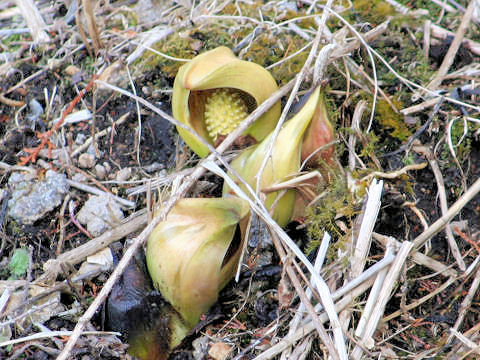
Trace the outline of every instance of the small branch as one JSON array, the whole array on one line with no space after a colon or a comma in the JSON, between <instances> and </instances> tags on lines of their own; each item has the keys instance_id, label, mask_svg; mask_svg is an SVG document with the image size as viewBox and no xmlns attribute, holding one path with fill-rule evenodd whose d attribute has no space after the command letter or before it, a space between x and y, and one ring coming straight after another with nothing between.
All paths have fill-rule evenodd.
<instances>
[{"instance_id":1,"label":"small branch","mask_svg":"<svg viewBox=\"0 0 480 360\"><path fill-rule=\"evenodd\" d=\"M458 313L458 317L451 331L458 331L471 305L473 299L480 285L480 267L476 272L476 273L469 290L462 303ZM452 332L448 338L446 344L447 346L453 339L454 335Z\"/></svg>"},{"instance_id":2,"label":"small branch","mask_svg":"<svg viewBox=\"0 0 480 360\"><path fill-rule=\"evenodd\" d=\"M462 196L449 208L446 214L445 214L431 225L428 229L414 239L414 248L417 249L423 245L427 241L439 232L462 210L465 205L477 195L480 191L480 178L478 178Z\"/></svg>"},{"instance_id":3,"label":"small branch","mask_svg":"<svg viewBox=\"0 0 480 360\"><path fill-rule=\"evenodd\" d=\"M0 347L7 346L30 341L38 339L47 338L66 336L69 336L73 334L73 331L50 331L38 333L28 336L21 338L5 341L0 343ZM93 335L98 336L102 335L107 336L113 335L117 336L121 336L123 334L116 332L90 331L85 331L80 334L83 335Z\"/></svg>"},{"instance_id":4,"label":"small branch","mask_svg":"<svg viewBox=\"0 0 480 360\"><path fill-rule=\"evenodd\" d=\"M135 207L135 203L112 194L106 192L91 186L75 181L68 179L67 178L67 183L71 186L83 191L91 193L99 196L112 198L115 201L126 207L130 208L134 208Z\"/></svg>"},{"instance_id":5,"label":"small branch","mask_svg":"<svg viewBox=\"0 0 480 360\"><path fill-rule=\"evenodd\" d=\"M460 48L466 32L471 22L472 17L475 6L476 0L471 0L467 9L458 28L454 39L451 44L447 53L434 79L428 84L427 88L430 90L436 90L443 80L444 77L447 73L453 63L455 57L459 48Z\"/></svg>"},{"instance_id":6,"label":"small branch","mask_svg":"<svg viewBox=\"0 0 480 360\"><path fill-rule=\"evenodd\" d=\"M431 32L432 36L441 39L446 39L451 36L452 37L456 36L454 35L456 34L443 28L435 24L431 24ZM462 45L463 45L469 49L470 51L476 55L480 55L480 43L473 41L469 39L463 39Z\"/></svg>"}]
</instances>

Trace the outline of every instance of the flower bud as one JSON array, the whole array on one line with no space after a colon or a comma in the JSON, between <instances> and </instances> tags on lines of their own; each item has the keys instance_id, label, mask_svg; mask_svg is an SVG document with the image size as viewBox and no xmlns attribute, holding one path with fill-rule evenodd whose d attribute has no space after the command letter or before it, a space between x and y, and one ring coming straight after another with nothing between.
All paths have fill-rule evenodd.
<instances>
[{"instance_id":1,"label":"flower bud","mask_svg":"<svg viewBox=\"0 0 480 360\"><path fill-rule=\"evenodd\" d=\"M175 79L172 100L172 111L175 119L193 129L205 140L213 145L220 136L228 135L234 129L258 106L267 99L278 89L276 82L268 71L257 64L237 59L232 51L225 47L219 47L199 55L180 68ZM274 128L280 116L280 102L278 102L249 127L244 135L250 135L258 141L263 140ZM194 135L184 129L177 127L179 133L190 148L201 157L205 157L209 152L208 148Z\"/></svg>"},{"instance_id":2,"label":"flower bud","mask_svg":"<svg viewBox=\"0 0 480 360\"><path fill-rule=\"evenodd\" d=\"M284 181L295 175L299 172L301 164L300 158L303 138L307 128L314 116L318 104L320 100L320 90L318 86L311 94L305 104L292 119L286 122L275 140L272 153L262 174L260 181L260 190L265 189L273 185ZM243 151L237 158L232 161L231 166L252 188L256 188L257 180L256 176L260 169L266 155L273 133L272 133L260 143L249 148ZM290 221L295 203L296 191L290 188L277 202L276 200L280 192L274 192L270 193L266 196L265 205L270 210L275 201L275 206L272 217L280 226L284 226ZM224 196L231 191L226 182L223 189ZM239 184L244 191L245 187Z\"/></svg>"}]
</instances>

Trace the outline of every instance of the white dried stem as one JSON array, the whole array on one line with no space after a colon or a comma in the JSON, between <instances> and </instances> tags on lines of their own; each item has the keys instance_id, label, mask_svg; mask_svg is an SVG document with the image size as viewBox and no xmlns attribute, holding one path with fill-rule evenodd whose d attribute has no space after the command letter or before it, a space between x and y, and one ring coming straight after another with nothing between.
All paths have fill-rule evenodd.
<instances>
[{"instance_id":1,"label":"white dried stem","mask_svg":"<svg viewBox=\"0 0 480 360\"><path fill-rule=\"evenodd\" d=\"M67 183L71 186L83 191L103 197L108 197L122 205L124 207L131 208L135 207L135 202L130 201L114 195L101 190L95 187L84 184L73 180L67 179Z\"/></svg>"},{"instance_id":2,"label":"white dried stem","mask_svg":"<svg viewBox=\"0 0 480 360\"><path fill-rule=\"evenodd\" d=\"M324 262L331 238L329 234L325 232L318 250L314 265L314 269L319 273L322 266ZM305 305L302 301L299 306L293 318L290 322L289 327L289 331L287 336L294 334L298 327L305 313ZM290 349L286 349L282 354L281 360L283 360L288 358L290 354ZM306 295L309 301L312 296L312 289L308 288L306 291ZM309 282L313 282L313 277L311 277Z\"/></svg>"},{"instance_id":3,"label":"white dried stem","mask_svg":"<svg viewBox=\"0 0 480 360\"><path fill-rule=\"evenodd\" d=\"M355 333L356 337L362 338L364 333L366 324L369 322L373 309L378 299L380 292L381 288L383 287L385 278L388 272L388 268L383 268L377 275L374 283L370 291L368 299L362 312L362 314L357 326ZM390 256L393 252L393 246L387 246L386 249L385 256Z\"/></svg>"},{"instance_id":4,"label":"white dried stem","mask_svg":"<svg viewBox=\"0 0 480 360\"><path fill-rule=\"evenodd\" d=\"M471 340L463 334L458 332L458 331L451 327L450 332L451 332L450 337L454 337L461 341L461 342L469 348L470 348L470 353L474 352L475 353L480 355L480 345ZM459 353L463 353L465 351L459 351Z\"/></svg>"},{"instance_id":5,"label":"white dried stem","mask_svg":"<svg viewBox=\"0 0 480 360\"><path fill-rule=\"evenodd\" d=\"M50 41L50 39L46 31L46 25L39 11L35 5L33 0L16 0L15 2L32 33L33 40L36 44L40 43L44 43Z\"/></svg>"},{"instance_id":6,"label":"white dried stem","mask_svg":"<svg viewBox=\"0 0 480 360\"><path fill-rule=\"evenodd\" d=\"M428 159L436 180L440 203L442 215L446 214L448 210L448 206L445 188L443 177L437 162L433 157L433 156L430 152L426 159ZM458 264L460 270L465 271L466 267L465 263L463 260L462 255L455 240L451 226L445 226L445 232L449 246L453 256Z\"/></svg>"},{"instance_id":7,"label":"white dried stem","mask_svg":"<svg viewBox=\"0 0 480 360\"><path fill-rule=\"evenodd\" d=\"M356 106L354 113L352 117L352 122L351 127L354 133L350 134L348 142L349 154L349 169L352 173L355 168L355 159L359 159L355 152L356 141L359 133L361 137L360 121L367 106L367 101L361 99Z\"/></svg>"},{"instance_id":8,"label":"white dried stem","mask_svg":"<svg viewBox=\"0 0 480 360\"><path fill-rule=\"evenodd\" d=\"M360 275L364 268L367 258L368 253L370 249L372 232L376 221L381 204L381 198L383 187L383 181L381 180L377 183L375 178L370 185L368 191L368 198L363 219L356 243L354 253L350 260L351 266L351 276L354 277Z\"/></svg>"},{"instance_id":9,"label":"white dried stem","mask_svg":"<svg viewBox=\"0 0 480 360\"><path fill-rule=\"evenodd\" d=\"M450 266L448 266L418 251L413 251L411 254L411 258L416 264L424 266L432 270L437 274L447 277L457 277L458 275L457 271ZM381 243L385 247L389 244L393 244L397 250L401 247L401 242L392 237L385 236L374 232L372 234L373 238Z\"/></svg>"},{"instance_id":10,"label":"white dried stem","mask_svg":"<svg viewBox=\"0 0 480 360\"><path fill-rule=\"evenodd\" d=\"M439 26L435 24L431 24L431 32L432 36L441 39L445 39L451 36L452 38L456 34ZM480 43L473 41L469 39L463 39L463 41L462 45L466 47L473 53L477 55L480 55Z\"/></svg>"},{"instance_id":11,"label":"white dried stem","mask_svg":"<svg viewBox=\"0 0 480 360\"><path fill-rule=\"evenodd\" d=\"M427 19L424 24L424 41L423 45L424 55L427 60L429 57L430 46L431 38L431 20Z\"/></svg>"},{"instance_id":12,"label":"white dried stem","mask_svg":"<svg viewBox=\"0 0 480 360\"><path fill-rule=\"evenodd\" d=\"M372 336L377 328L380 320L383 315L386 305L391 296L395 284L402 270L410 251L413 247L413 243L405 240L402 245L396 256L394 261L385 278L384 285L381 290L368 322L365 327L362 338L362 343L365 345L373 344ZM356 346L351 354L351 359L359 359L363 353L363 349L359 346Z\"/></svg>"},{"instance_id":13,"label":"white dried stem","mask_svg":"<svg viewBox=\"0 0 480 360\"><path fill-rule=\"evenodd\" d=\"M92 40L94 51L97 55L101 47L103 49L103 44L100 38L100 34L97 26L94 11L94 2L91 0L83 0L82 2L84 10L88 31Z\"/></svg>"},{"instance_id":14,"label":"white dried stem","mask_svg":"<svg viewBox=\"0 0 480 360\"><path fill-rule=\"evenodd\" d=\"M439 6L445 11L451 13L456 13L457 11L455 8L447 4L445 0L429 0L431 1Z\"/></svg>"},{"instance_id":15,"label":"white dried stem","mask_svg":"<svg viewBox=\"0 0 480 360\"><path fill-rule=\"evenodd\" d=\"M50 338L62 336L69 336L73 334L73 331L50 331L38 333L28 336L21 338L5 341L0 343L0 347L12 345L24 342L28 342L33 340L45 338ZM111 335L120 336L123 334L116 332L90 331L85 331L80 334L82 335L109 336Z\"/></svg>"},{"instance_id":16,"label":"white dried stem","mask_svg":"<svg viewBox=\"0 0 480 360\"><path fill-rule=\"evenodd\" d=\"M428 108L435 106L442 99L441 97L437 97L437 98L430 99L422 103L405 108L399 111L404 115L410 115L416 113L421 112Z\"/></svg>"},{"instance_id":17,"label":"white dried stem","mask_svg":"<svg viewBox=\"0 0 480 360\"><path fill-rule=\"evenodd\" d=\"M381 203L381 195L383 188L383 183L382 179L377 185L377 180L373 179L367 192L368 193L368 197L361 219L360 231L354 233L358 234L355 242L353 243L355 247L350 253L350 267L349 278L354 278L360 275L364 268L370 248L373 228L377 219ZM347 330L348 328L351 315L351 311L347 309L339 315L343 329Z\"/></svg>"}]
</instances>

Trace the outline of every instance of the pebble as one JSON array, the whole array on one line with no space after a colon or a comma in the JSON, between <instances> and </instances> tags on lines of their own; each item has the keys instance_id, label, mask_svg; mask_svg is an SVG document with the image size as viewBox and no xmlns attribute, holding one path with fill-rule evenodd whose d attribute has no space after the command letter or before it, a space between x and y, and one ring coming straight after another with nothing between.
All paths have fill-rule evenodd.
<instances>
[{"instance_id":1,"label":"pebble","mask_svg":"<svg viewBox=\"0 0 480 360\"><path fill-rule=\"evenodd\" d=\"M86 202L77 215L77 220L86 226L89 233L95 237L112 228L112 226L118 224L124 217L124 215L119 204L113 200L110 196L91 196Z\"/></svg>"},{"instance_id":2,"label":"pebble","mask_svg":"<svg viewBox=\"0 0 480 360\"><path fill-rule=\"evenodd\" d=\"M78 133L74 141L76 145L81 145L85 142L86 138L86 135L82 133Z\"/></svg>"},{"instance_id":3,"label":"pebble","mask_svg":"<svg viewBox=\"0 0 480 360\"><path fill-rule=\"evenodd\" d=\"M208 352L209 356L215 360L224 360L228 358L232 350L232 346L226 343L222 342L218 342L213 344L212 344Z\"/></svg>"},{"instance_id":4,"label":"pebble","mask_svg":"<svg viewBox=\"0 0 480 360\"><path fill-rule=\"evenodd\" d=\"M111 171L111 167L109 163L107 162L103 162L103 166L104 166L106 171L108 172L106 173L110 173Z\"/></svg>"},{"instance_id":5,"label":"pebble","mask_svg":"<svg viewBox=\"0 0 480 360\"><path fill-rule=\"evenodd\" d=\"M66 176L58 173L52 170L47 171L44 179L40 180L36 180L31 174L13 173L8 180L8 184L12 190L12 194L8 202L8 215L17 221L22 224L32 224L37 220L43 217L47 213L60 205L69 189Z\"/></svg>"},{"instance_id":6,"label":"pebble","mask_svg":"<svg viewBox=\"0 0 480 360\"><path fill-rule=\"evenodd\" d=\"M120 170L116 173L116 180L120 182L126 181L130 178L132 173L132 169L128 167L127 167Z\"/></svg>"},{"instance_id":7,"label":"pebble","mask_svg":"<svg viewBox=\"0 0 480 360\"><path fill-rule=\"evenodd\" d=\"M192 341L192 346L194 350L193 350L192 354L195 360L202 360L206 358L209 342L209 338L205 336L202 336Z\"/></svg>"},{"instance_id":8,"label":"pebble","mask_svg":"<svg viewBox=\"0 0 480 360\"><path fill-rule=\"evenodd\" d=\"M97 179L101 180L105 179L107 173L105 167L102 165L98 164L96 165L95 166L95 171Z\"/></svg>"},{"instance_id":9,"label":"pebble","mask_svg":"<svg viewBox=\"0 0 480 360\"><path fill-rule=\"evenodd\" d=\"M95 161L94 156L88 153L84 153L80 155L78 161L78 166L81 168L89 169L95 166Z\"/></svg>"},{"instance_id":10,"label":"pebble","mask_svg":"<svg viewBox=\"0 0 480 360\"><path fill-rule=\"evenodd\" d=\"M81 183L86 182L88 180L87 176L79 172L73 175L72 180Z\"/></svg>"}]
</instances>

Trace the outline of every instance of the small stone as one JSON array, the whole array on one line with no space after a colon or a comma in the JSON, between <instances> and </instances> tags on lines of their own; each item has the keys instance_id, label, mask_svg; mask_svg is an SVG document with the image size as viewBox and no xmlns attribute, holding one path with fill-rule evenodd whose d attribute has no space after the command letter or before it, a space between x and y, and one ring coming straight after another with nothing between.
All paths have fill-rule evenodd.
<instances>
[{"instance_id":1,"label":"small stone","mask_svg":"<svg viewBox=\"0 0 480 360\"><path fill-rule=\"evenodd\" d=\"M213 344L210 348L208 353L210 357L211 357L215 360L225 360L229 355L232 349L232 346L227 344L223 342L218 342Z\"/></svg>"},{"instance_id":2,"label":"small stone","mask_svg":"<svg viewBox=\"0 0 480 360\"><path fill-rule=\"evenodd\" d=\"M31 174L23 174L15 172L9 177L8 184L12 190L12 194L8 202L8 215L23 224L31 224L42 217L48 212L60 205L69 188L65 174L59 174L52 170L47 171L44 179L40 180L35 180Z\"/></svg>"},{"instance_id":3,"label":"small stone","mask_svg":"<svg viewBox=\"0 0 480 360\"><path fill-rule=\"evenodd\" d=\"M98 236L107 230L111 229L115 225L119 223L124 216L120 206L109 196L92 196L87 201L77 215L77 218L79 222L87 226L88 232L93 236Z\"/></svg>"},{"instance_id":4,"label":"small stone","mask_svg":"<svg viewBox=\"0 0 480 360\"><path fill-rule=\"evenodd\" d=\"M66 74L72 76L78 72L81 72L81 69L79 67L72 65L70 65L66 67L64 71L65 71Z\"/></svg>"},{"instance_id":5,"label":"small stone","mask_svg":"<svg viewBox=\"0 0 480 360\"><path fill-rule=\"evenodd\" d=\"M86 135L81 133L78 133L74 141L76 145L81 145L85 142L86 138Z\"/></svg>"},{"instance_id":6,"label":"small stone","mask_svg":"<svg viewBox=\"0 0 480 360\"><path fill-rule=\"evenodd\" d=\"M128 167L127 167L118 171L116 175L116 180L121 182L126 181L130 178L132 173L132 169Z\"/></svg>"},{"instance_id":7,"label":"small stone","mask_svg":"<svg viewBox=\"0 0 480 360\"><path fill-rule=\"evenodd\" d=\"M79 156L78 163L79 167L82 168L89 169L95 166L95 161L94 156L88 153L84 153Z\"/></svg>"},{"instance_id":8,"label":"small stone","mask_svg":"<svg viewBox=\"0 0 480 360\"><path fill-rule=\"evenodd\" d=\"M77 182L82 183L87 181L87 176L81 173L75 173L72 178L72 180Z\"/></svg>"},{"instance_id":9,"label":"small stone","mask_svg":"<svg viewBox=\"0 0 480 360\"><path fill-rule=\"evenodd\" d=\"M109 163L107 162L103 162L103 166L104 166L106 171L108 172L106 173L110 173L111 171L111 167Z\"/></svg>"},{"instance_id":10,"label":"small stone","mask_svg":"<svg viewBox=\"0 0 480 360\"><path fill-rule=\"evenodd\" d=\"M205 336L202 336L192 341L192 346L194 350L192 354L195 360L198 360L205 359L207 354L207 350L209 342L209 338Z\"/></svg>"},{"instance_id":11,"label":"small stone","mask_svg":"<svg viewBox=\"0 0 480 360\"><path fill-rule=\"evenodd\" d=\"M105 167L102 165L98 164L96 165L95 166L95 172L98 179L101 180L105 179L107 173Z\"/></svg>"}]
</instances>

